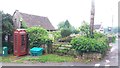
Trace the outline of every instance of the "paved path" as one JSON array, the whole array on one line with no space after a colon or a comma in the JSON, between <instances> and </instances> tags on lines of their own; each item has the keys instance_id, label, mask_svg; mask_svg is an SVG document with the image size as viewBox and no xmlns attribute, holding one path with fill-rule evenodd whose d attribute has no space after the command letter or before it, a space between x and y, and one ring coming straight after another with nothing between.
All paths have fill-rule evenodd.
<instances>
[{"instance_id":1,"label":"paved path","mask_svg":"<svg viewBox=\"0 0 120 68\"><path fill-rule=\"evenodd\" d=\"M56 63L43 63L29 64L25 64L11 63L2 63L3 66L118 66L118 40L116 40L116 43L112 44L110 44L112 47L110 51L104 59L105 60L103 60L99 62L95 62L84 64L86 63L74 62L70 62ZM119 41L119 43L120 43L120 42Z\"/></svg>"}]
</instances>

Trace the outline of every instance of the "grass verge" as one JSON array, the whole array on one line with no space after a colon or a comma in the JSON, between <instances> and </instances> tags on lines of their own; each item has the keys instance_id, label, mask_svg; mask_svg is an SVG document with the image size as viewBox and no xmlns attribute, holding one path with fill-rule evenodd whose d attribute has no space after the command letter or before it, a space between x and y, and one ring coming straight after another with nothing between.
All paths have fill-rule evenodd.
<instances>
[{"instance_id":1,"label":"grass verge","mask_svg":"<svg viewBox=\"0 0 120 68\"><path fill-rule=\"evenodd\" d=\"M59 62L57 63L62 62L74 62L79 61L74 58L75 57L69 56L60 56L53 54L46 54L48 55L36 56L26 56L18 57L11 55L6 56L8 57L0 57L0 61L2 62L6 62L11 63L9 62L22 63L30 63L28 62L32 63L30 62L34 63L38 62L36 63L40 62L44 63L45 62Z\"/></svg>"},{"instance_id":2,"label":"grass verge","mask_svg":"<svg viewBox=\"0 0 120 68\"><path fill-rule=\"evenodd\" d=\"M74 62L75 60L75 58L70 56L60 56L52 54L46 54L48 55L43 55L38 57L34 57L30 56L22 58L21 61L31 61L44 62Z\"/></svg>"}]
</instances>

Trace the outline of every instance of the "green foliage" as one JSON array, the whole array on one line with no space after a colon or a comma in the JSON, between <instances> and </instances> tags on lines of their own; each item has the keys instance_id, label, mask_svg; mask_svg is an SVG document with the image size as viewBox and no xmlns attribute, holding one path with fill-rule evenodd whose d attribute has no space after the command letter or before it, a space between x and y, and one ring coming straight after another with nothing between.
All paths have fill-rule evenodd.
<instances>
[{"instance_id":1,"label":"green foliage","mask_svg":"<svg viewBox=\"0 0 120 68\"><path fill-rule=\"evenodd\" d=\"M73 45L73 49L74 49L80 53L89 53L94 52L98 53L105 54L109 47L108 45L108 41L107 37L103 37L102 35L102 37L99 35L95 35L99 37L93 38L89 38L84 36L73 38L71 41L71 45Z\"/></svg>"},{"instance_id":2,"label":"green foliage","mask_svg":"<svg viewBox=\"0 0 120 68\"><path fill-rule=\"evenodd\" d=\"M5 36L12 36L13 33L14 27L13 26L12 16L9 14L6 13L6 14L4 12L0 11L0 15L3 17L1 19L2 19L2 22L0 24L1 25L0 27L2 27L0 28L0 35L2 35L2 42L0 43L2 46L7 46L9 50L8 50L11 53L13 51L13 43L9 41L8 42L5 42ZM9 40L9 37L8 37L8 40ZM8 45L6 45L7 43ZM2 44L1 44L2 43Z\"/></svg>"},{"instance_id":3,"label":"green foliage","mask_svg":"<svg viewBox=\"0 0 120 68\"><path fill-rule=\"evenodd\" d=\"M50 35L51 33L54 37L54 40L59 40L57 39L61 38L61 31L53 31L55 32L50 32Z\"/></svg>"},{"instance_id":4,"label":"green foliage","mask_svg":"<svg viewBox=\"0 0 120 68\"><path fill-rule=\"evenodd\" d=\"M89 24L88 24L85 22L83 22L81 26L82 27L79 27L80 32L84 34L83 35L87 36L88 38L90 35L90 28Z\"/></svg>"},{"instance_id":5,"label":"green foliage","mask_svg":"<svg viewBox=\"0 0 120 68\"><path fill-rule=\"evenodd\" d=\"M70 42L72 39L72 37L68 36L67 37L61 38L57 41L61 42Z\"/></svg>"},{"instance_id":6,"label":"green foliage","mask_svg":"<svg viewBox=\"0 0 120 68\"><path fill-rule=\"evenodd\" d=\"M63 21L58 24L58 28L59 30L63 28L65 28L64 25L64 21Z\"/></svg>"},{"instance_id":7,"label":"green foliage","mask_svg":"<svg viewBox=\"0 0 120 68\"><path fill-rule=\"evenodd\" d=\"M65 22L62 22L58 24L58 29L62 30L61 29L71 28L71 25L67 19Z\"/></svg>"},{"instance_id":8,"label":"green foliage","mask_svg":"<svg viewBox=\"0 0 120 68\"><path fill-rule=\"evenodd\" d=\"M0 55L0 62L2 62L2 57Z\"/></svg>"},{"instance_id":9,"label":"green foliage","mask_svg":"<svg viewBox=\"0 0 120 68\"><path fill-rule=\"evenodd\" d=\"M99 38L104 37L108 37L103 34L99 32L94 32L94 38L98 39Z\"/></svg>"},{"instance_id":10,"label":"green foliage","mask_svg":"<svg viewBox=\"0 0 120 68\"><path fill-rule=\"evenodd\" d=\"M70 35L71 34L72 34L71 30L69 29L62 29L61 31L61 35L62 37L66 37Z\"/></svg>"},{"instance_id":11,"label":"green foliage","mask_svg":"<svg viewBox=\"0 0 120 68\"><path fill-rule=\"evenodd\" d=\"M26 30L27 26L26 23L23 21L22 22L21 28L25 28Z\"/></svg>"},{"instance_id":12,"label":"green foliage","mask_svg":"<svg viewBox=\"0 0 120 68\"><path fill-rule=\"evenodd\" d=\"M10 63L12 60L10 58L6 57L2 57L2 60L0 61Z\"/></svg>"},{"instance_id":13,"label":"green foliage","mask_svg":"<svg viewBox=\"0 0 120 68\"><path fill-rule=\"evenodd\" d=\"M76 29L75 29L71 32L77 34L80 32L80 31Z\"/></svg>"},{"instance_id":14,"label":"green foliage","mask_svg":"<svg viewBox=\"0 0 120 68\"><path fill-rule=\"evenodd\" d=\"M112 39L112 43L115 43L116 39L116 36L113 36Z\"/></svg>"},{"instance_id":15,"label":"green foliage","mask_svg":"<svg viewBox=\"0 0 120 68\"><path fill-rule=\"evenodd\" d=\"M21 61L26 61L39 62L44 62L42 63L47 62L71 62L75 61L74 57L66 56L60 56L52 54L47 54L49 55L44 55L34 58L36 57L32 57L28 56L21 59Z\"/></svg>"},{"instance_id":16,"label":"green foliage","mask_svg":"<svg viewBox=\"0 0 120 68\"><path fill-rule=\"evenodd\" d=\"M2 16L2 34L7 35L14 33L13 32L13 25L12 16L9 14L5 14L4 12L0 11L0 13Z\"/></svg>"},{"instance_id":17,"label":"green foliage","mask_svg":"<svg viewBox=\"0 0 120 68\"><path fill-rule=\"evenodd\" d=\"M48 34L47 30L43 29L45 28L39 27L33 27L29 28L26 30L28 34L30 43L30 48L34 46L34 44L39 44L35 46L38 46L42 44L45 44L46 42L47 40L48 42L49 37L48 39Z\"/></svg>"},{"instance_id":18,"label":"green foliage","mask_svg":"<svg viewBox=\"0 0 120 68\"><path fill-rule=\"evenodd\" d=\"M69 22L67 19L65 22L62 22L58 24L58 29L62 31L61 32L62 37L64 37L68 36L73 33L77 34L78 33L80 32L74 28Z\"/></svg>"},{"instance_id":19,"label":"green foliage","mask_svg":"<svg viewBox=\"0 0 120 68\"><path fill-rule=\"evenodd\" d=\"M116 39L116 36L113 34L107 34L107 36L109 39L109 43L115 43Z\"/></svg>"},{"instance_id":20,"label":"green foliage","mask_svg":"<svg viewBox=\"0 0 120 68\"><path fill-rule=\"evenodd\" d=\"M44 55L36 57L28 56L24 56L21 58L16 59L16 57L12 56L14 55L5 57L0 57L0 62L8 62L11 63L9 62L13 63L11 62L18 63L24 63L25 61L25 64L27 60L29 64L29 62L31 62L35 63L44 62L73 62L77 60L73 57L71 56L62 56L51 54L46 54L48 55Z\"/></svg>"},{"instance_id":21,"label":"green foliage","mask_svg":"<svg viewBox=\"0 0 120 68\"><path fill-rule=\"evenodd\" d=\"M2 47L8 47L8 53L13 53L13 43L12 42L8 42L2 41Z\"/></svg>"}]
</instances>

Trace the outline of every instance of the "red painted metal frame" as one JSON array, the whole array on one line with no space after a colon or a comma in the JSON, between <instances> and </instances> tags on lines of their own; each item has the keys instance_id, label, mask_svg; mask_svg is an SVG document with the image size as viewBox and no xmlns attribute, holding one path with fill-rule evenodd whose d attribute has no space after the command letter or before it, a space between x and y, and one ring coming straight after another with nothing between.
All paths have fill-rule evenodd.
<instances>
[{"instance_id":1,"label":"red painted metal frame","mask_svg":"<svg viewBox=\"0 0 120 68\"><path fill-rule=\"evenodd\" d=\"M19 56L26 55L28 53L27 50L27 34L25 30L23 29L18 29L14 31L14 54L15 56ZM24 44L23 46L22 44L22 39L21 35L25 36L24 37L24 42L23 40Z\"/></svg>"}]
</instances>

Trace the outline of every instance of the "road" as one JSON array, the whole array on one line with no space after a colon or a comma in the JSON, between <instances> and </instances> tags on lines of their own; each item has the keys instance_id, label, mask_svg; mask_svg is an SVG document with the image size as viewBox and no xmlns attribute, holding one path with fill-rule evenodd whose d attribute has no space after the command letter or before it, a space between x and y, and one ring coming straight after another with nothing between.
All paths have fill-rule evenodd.
<instances>
[{"instance_id":1,"label":"road","mask_svg":"<svg viewBox=\"0 0 120 68\"><path fill-rule=\"evenodd\" d=\"M88 64L77 62L70 62L56 63L43 63L29 64L25 64L11 63L2 63L3 66L118 66L118 48L118 44L120 44L120 39L118 43L118 40L117 38L116 43L112 44L114 43L110 44L112 47L110 51L107 55L102 61L96 62L86 63ZM120 50L119 48L119 52L120 53ZM119 56L120 56L120 54L119 53ZM119 58L119 60L120 60L120 59Z\"/></svg>"}]
</instances>

